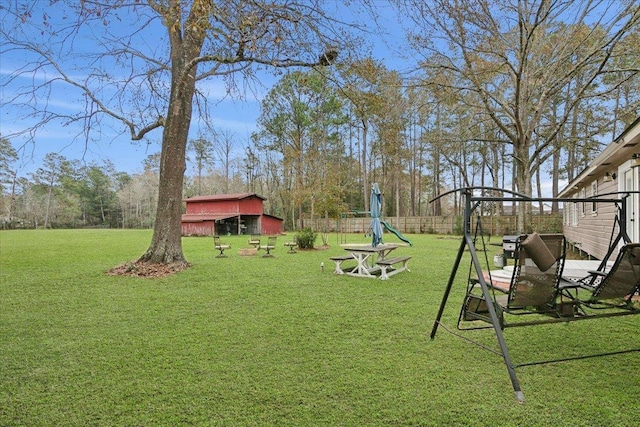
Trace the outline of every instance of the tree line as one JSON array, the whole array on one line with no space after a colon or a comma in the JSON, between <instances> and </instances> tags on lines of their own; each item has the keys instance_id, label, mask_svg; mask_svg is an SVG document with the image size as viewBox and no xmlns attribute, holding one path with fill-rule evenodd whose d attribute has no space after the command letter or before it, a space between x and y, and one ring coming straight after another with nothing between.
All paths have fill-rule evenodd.
<instances>
[{"instance_id":1,"label":"tree line","mask_svg":"<svg viewBox=\"0 0 640 427\"><path fill-rule=\"evenodd\" d=\"M23 176L19 175L17 166L21 163L18 153L6 138L0 138L0 182L2 189L0 200L0 228L6 229L19 228L75 228L94 227L117 228L153 228L156 216L159 174L159 153L148 155L142 162L140 171L132 173L121 171L109 160L88 164L76 159L69 159L57 153L51 152L44 157L41 167ZM185 197L206 194L226 193L231 189L237 192L247 191L238 159L229 157L229 164L224 167L224 162L214 155L218 150L210 141L201 137L189 142L189 161L195 173L186 177L184 189ZM229 176L218 172L218 168L229 170Z\"/></svg>"},{"instance_id":2,"label":"tree line","mask_svg":"<svg viewBox=\"0 0 640 427\"><path fill-rule=\"evenodd\" d=\"M391 0L401 18L414 66L404 74L363 53L364 28L326 13L335 3L244 2L239 0L114 3L61 1L65 15L77 17L66 26L53 26L47 13L37 14L38 4L20 1L3 10L2 51L25 53L32 59L5 79L8 84L30 81L3 102L39 120L12 136L32 135L54 121L83 123L87 134L101 125L119 127L134 140L146 138L153 130L162 129L154 237L140 263L185 263L180 240L180 199L193 192L193 181L201 194L213 192L203 184L219 176L224 185L215 192L250 191L269 198L269 212L284 218L287 229L307 217L333 216L350 209L367 210L370 185L377 181L385 195L385 216L444 214L458 210L455 199L426 202L451 188L473 185L507 187L532 196L550 176L554 195L561 180L574 178L597 152L638 115L640 6L634 1L559 2L546 0L447 1ZM203 135L199 142L187 143L193 115L210 125L210 104L200 85L205 79L222 78L230 95L257 82L257 71L275 68L281 78L263 100L258 131L243 145L243 154L235 157L233 137L218 145L221 168L208 170L210 151L206 144L221 135ZM55 111L55 103L44 102L61 82L78 91L86 106L73 113ZM72 199L81 215L107 221L106 197L77 190ZM195 150L196 174L186 177L187 149ZM84 36L100 42L80 53L73 41ZM87 72L66 61L69 56L93 60ZM43 177L45 205L52 209L55 191ZM116 25L128 14L138 17L131 29ZM375 20L379 15L377 1L362 1ZM34 76L46 69L55 77L40 83ZM525 228L527 211L519 209L519 228ZM153 47L144 41L163 33ZM88 177L94 164L85 169L79 176Z\"/></svg>"},{"instance_id":3,"label":"tree line","mask_svg":"<svg viewBox=\"0 0 640 427\"><path fill-rule=\"evenodd\" d=\"M101 164L85 164L78 160L70 160L57 153L47 153L40 168L24 176L19 176L11 164L19 159L17 154L6 139L0 139L0 156L3 160L0 164L3 191L1 200L2 212L1 222L2 228L71 228L91 227L130 228L150 228L154 222L157 197L157 173L146 167L143 173L133 175L117 171L111 162L106 161Z\"/></svg>"},{"instance_id":4,"label":"tree line","mask_svg":"<svg viewBox=\"0 0 640 427\"><path fill-rule=\"evenodd\" d=\"M188 141L187 161L191 168L184 181L183 196L244 192L257 193L266 197L266 211L283 218L287 229L293 229L306 219L335 218L348 211L367 211L370 184L377 181L385 194L384 216L415 216L457 214L460 208L453 197L437 204L428 202L447 189L466 186L490 186L517 190L518 177L513 144L484 115L482 110L473 108L474 94L459 95L442 89L426 73L406 79L371 58L327 71L297 71L288 73L277 82L263 99L258 129L244 145L232 134L220 131ZM117 171L112 163L86 165L54 153L47 154L41 168L27 177L18 177L11 166L18 158L9 141L3 138L1 167L3 185L4 225L30 227L78 227L97 226L133 228L153 226L157 201L160 154L151 155L142 163L142 172L131 174ZM559 179L570 180L582 171L617 131L621 131L636 117L640 94L632 89L639 81L635 78L612 87L607 79L591 89L602 93L597 102L578 103L550 144L541 151L537 139L532 148L538 150L536 165L532 170L539 197L543 180L551 180L554 196L558 191ZM565 90L564 97L551 105L556 109L571 101L571 91ZM545 116L552 117L558 114L553 108ZM636 33L624 42L635 43ZM502 214L501 205L495 205L496 213ZM612 112L606 105L617 105Z\"/></svg>"}]
</instances>

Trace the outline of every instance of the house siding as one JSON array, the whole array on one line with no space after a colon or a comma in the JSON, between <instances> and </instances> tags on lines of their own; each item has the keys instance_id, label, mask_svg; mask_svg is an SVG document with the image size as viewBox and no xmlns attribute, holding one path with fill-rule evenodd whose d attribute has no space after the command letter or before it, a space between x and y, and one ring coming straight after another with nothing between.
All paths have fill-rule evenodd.
<instances>
[{"instance_id":1,"label":"house siding","mask_svg":"<svg viewBox=\"0 0 640 427\"><path fill-rule=\"evenodd\" d=\"M592 198L595 188L598 195L620 192L640 190L640 168L633 168L631 158L640 150L637 146L640 142L640 116L622 133L575 179L558 195L562 198ZM601 259L606 256L611 242L621 231L616 223L617 206L613 203L598 203L595 213L590 202L585 203L581 202L576 203L566 202L564 208L563 232L569 244L594 258ZM624 226L632 241L637 242L640 235L640 216L636 212L640 204L639 194L630 193L626 200L629 206L627 222ZM610 195L605 197L612 199L623 197L623 193ZM623 242L620 243L613 253L615 255Z\"/></svg>"},{"instance_id":2,"label":"house siding","mask_svg":"<svg viewBox=\"0 0 640 427\"><path fill-rule=\"evenodd\" d=\"M565 208L566 216L563 231L568 243L583 252L593 257L600 259L606 255L613 232L618 233L618 226L614 228L615 222L616 206L612 203L597 203L595 212L592 208L592 203L584 202L570 203ZM615 182L604 183L603 181L596 181L598 185L598 195L617 191L617 187ZM582 197L581 192L577 191L573 196ZM592 182L587 182L587 188L591 187ZM585 198L593 195L587 192ZM574 213L577 208L577 215Z\"/></svg>"}]
</instances>

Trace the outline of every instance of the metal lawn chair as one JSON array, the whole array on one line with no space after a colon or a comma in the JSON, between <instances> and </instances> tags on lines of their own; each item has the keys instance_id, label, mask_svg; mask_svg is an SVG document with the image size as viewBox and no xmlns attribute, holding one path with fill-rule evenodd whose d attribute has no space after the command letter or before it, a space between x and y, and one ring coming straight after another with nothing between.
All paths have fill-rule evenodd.
<instances>
[{"instance_id":1,"label":"metal lawn chair","mask_svg":"<svg viewBox=\"0 0 640 427\"><path fill-rule=\"evenodd\" d=\"M587 277L577 282L577 287L591 291L589 297L583 300L579 298L579 303L591 308L607 308L611 307L624 308L632 308L632 297L640 291L640 243L631 243L625 245L621 248L615 261L611 269L606 273L599 271L590 271Z\"/></svg>"},{"instance_id":2,"label":"metal lawn chair","mask_svg":"<svg viewBox=\"0 0 640 427\"><path fill-rule=\"evenodd\" d=\"M268 236L266 245L262 245L258 248L266 250L266 254L262 256L265 257L273 257L273 255L269 252L274 249L275 249L277 236Z\"/></svg>"},{"instance_id":3,"label":"metal lawn chair","mask_svg":"<svg viewBox=\"0 0 640 427\"><path fill-rule=\"evenodd\" d=\"M231 248L232 247L228 244L222 244L220 238L220 236L214 235L214 247L215 249L220 251L220 253L215 257L217 258L221 258L226 257L228 256L224 254L224 250Z\"/></svg>"},{"instance_id":4,"label":"metal lawn chair","mask_svg":"<svg viewBox=\"0 0 640 427\"><path fill-rule=\"evenodd\" d=\"M508 326L504 319L504 313L517 314L547 313L556 316L573 314L573 308L557 302L565 259L566 241L562 234L535 234L523 235L518 238L515 249L515 263L509 286L505 293L496 295L496 291L504 291L498 287L493 286L490 279L487 284L493 288L494 304L502 328ZM461 312L460 320L483 320L491 323L483 296L473 292L479 283L478 279L471 279L472 283Z\"/></svg>"},{"instance_id":5,"label":"metal lawn chair","mask_svg":"<svg viewBox=\"0 0 640 427\"><path fill-rule=\"evenodd\" d=\"M249 245L250 245L257 249L260 247L261 241L260 242L261 236L256 234L252 234L250 237L250 239L248 241Z\"/></svg>"}]
</instances>

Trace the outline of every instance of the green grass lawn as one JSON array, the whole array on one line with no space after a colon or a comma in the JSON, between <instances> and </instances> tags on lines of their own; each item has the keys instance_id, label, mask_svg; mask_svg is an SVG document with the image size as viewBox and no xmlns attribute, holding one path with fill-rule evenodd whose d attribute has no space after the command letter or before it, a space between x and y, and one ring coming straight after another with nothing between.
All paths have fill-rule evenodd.
<instances>
[{"instance_id":1,"label":"green grass lawn","mask_svg":"<svg viewBox=\"0 0 640 427\"><path fill-rule=\"evenodd\" d=\"M460 242L457 238L422 235L409 236L415 246L398 249L395 254L411 254L410 270L383 281L333 275L332 255L344 254L335 235L329 235L330 249L289 253L282 244L293 236L280 237L273 258L239 255L237 250L248 247L246 236L223 238L232 245L228 258L216 258L212 238L184 238L184 252L193 267L162 280L107 276L104 271L140 256L150 243L151 232L131 230L1 231L0 235L0 426L173 426L182 425L255 426L640 426L640 353L518 368L517 372L527 402L517 403L502 359L440 329L434 341L428 338ZM515 363L640 346L640 315L506 330L505 336ZM454 328L465 285L468 260L457 278L443 319ZM496 340L488 330L467 333L494 346ZM348 242L368 242L362 235L352 235ZM385 235L387 242L397 242L393 235Z\"/></svg>"}]
</instances>

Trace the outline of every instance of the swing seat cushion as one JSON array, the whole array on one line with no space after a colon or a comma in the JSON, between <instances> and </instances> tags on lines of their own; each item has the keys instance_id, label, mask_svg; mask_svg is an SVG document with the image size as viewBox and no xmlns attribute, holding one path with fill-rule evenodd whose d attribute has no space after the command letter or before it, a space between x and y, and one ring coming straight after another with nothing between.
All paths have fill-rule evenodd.
<instances>
[{"instance_id":1,"label":"swing seat cushion","mask_svg":"<svg viewBox=\"0 0 640 427\"><path fill-rule=\"evenodd\" d=\"M528 235L521 243L522 246L531 259L536 265L540 271L545 272L555 264L557 260L542 239L538 233L534 233Z\"/></svg>"}]
</instances>

